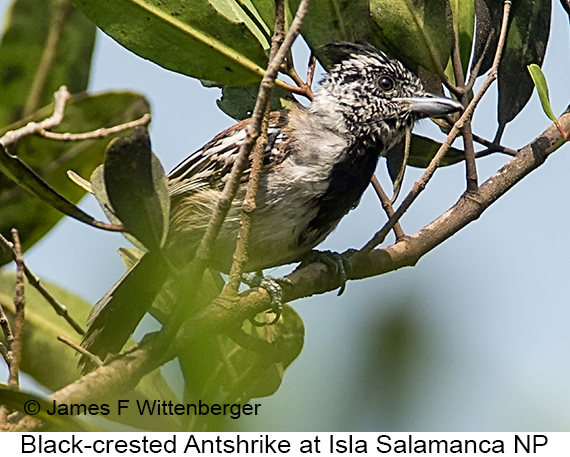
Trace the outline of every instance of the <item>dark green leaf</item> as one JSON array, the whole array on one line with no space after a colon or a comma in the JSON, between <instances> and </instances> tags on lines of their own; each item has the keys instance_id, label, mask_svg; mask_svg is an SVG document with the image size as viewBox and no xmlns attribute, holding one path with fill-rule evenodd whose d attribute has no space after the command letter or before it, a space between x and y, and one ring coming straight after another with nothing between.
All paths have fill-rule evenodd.
<instances>
[{"instance_id":1,"label":"dark green leaf","mask_svg":"<svg viewBox=\"0 0 570 457\"><path fill-rule=\"evenodd\" d=\"M316 50L323 45L338 41L371 42L370 27L370 18L368 0L312 0L309 6L309 10L303 25L302 34L312 48ZM296 10L300 3L300 0L289 1L292 13Z\"/></svg>"},{"instance_id":2,"label":"dark green leaf","mask_svg":"<svg viewBox=\"0 0 570 457\"><path fill-rule=\"evenodd\" d=\"M150 139L146 128L137 127L129 137L119 138L110 143L106 153L104 168L104 174L105 186L110 203L115 215L123 224L127 231L140 241L147 249L152 250L160 248L166 239L168 229L170 209L170 199L168 194L167 181L162 167L158 159L151 151Z\"/></svg>"},{"instance_id":3,"label":"dark green leaf","mask_svg":"<svg viewBox=\"0 0 570 457\"><path fill-rule=\"evenodd\" d=\"M0 144L0 170L15 183L62 213L70 216L87 223L92 223L96 221L66 198L57 192L29 167L16 156L9 154Z\"/></svg>"},{"instance_id":4,"label":"dark green leaf","mask_svg":"<svg viewBox=\"0 0 570 457\"><path fill-rule=\"evenodd\" d=\"M117 225L121 225L122 221L117 217L113 209L108 196L105 184L104 171L104 166L100 164L93 172L90 178L90 183L92 190L92 192L111 223ZM124 231L123 230L122 235L133 244L137 248L135 248L143 253L147 251L146 247L136 238L128 232Z\"/></svg>"},{"instance_id":5,"label":"dark green leaf","mask_svg":"<svg viewBox=\"0 0 570 457\"><path fill-rule=\"evenodd\" d=\"M408 131L406 135L406 138L386 152L386 159L388 171L393 184L393 194L392 201L396 200L400 192L410 151L411 144L409 135L412 133Z\"/></svg>"},{"instance_id":6,"label":"dark green leaf","mask_svg":"<svg viewBox=\"0 0 570 457\"><path fill-rule=\"evenodd\" d=\"M543 110L547 117L554 122L557 122L557 119L551 107L549 97L549 92L547 83L544 75L540 67L536 64L532 64L528 66L528 69L534 84L536 86Z\"/></svg>"},{"instance_id":7,"label":"dark green leaf","mask_svg":"<svg viewBox=\"0 0 570 457\"><path fill-rule=\"evenodd\" d=\"M254 398L272 395L280 386L285 370L300 353L304 340L304 328L302 320L290 306L284 305L282 318L274 325L262 327L255 327L248 320L244 323L241 342L247 349L225 336L218 335L196 341L179 357L186 382L185 402L190 403L196 402L245 403ZM194 418L204 422L203 426L212 431L220 428L220 417Z\"/></svg>"},{"instance_id":8,"label":"dark green leaf","mask_svg":"<svg viewBox=\"0 0 570 457\"><path fill-rule=\"evenodd\" d=\"M104 171L104 166L100 165L92 172L90 179L90 184L92 192L107 217L112 224L121 225L122 221L117 217L113 209L108 196L105 184ZM144 252L146 251L145 246L136 238L128 232L123 231L122 234L126 238L134 245Z\"/></svg>"},{"instance_id":9,"label":"dark green leaf","mask_svg":"<svg viewBox=\"0 0 570 457\"><path fill-rule=\"evenodd\" d=\"M272 33L274 28L275 16L275 4L274 0L250 0L254 7L257 13L262 19L264 23L268 26ZM242 8L247 9L245 4L250 2L242 2Z\"/></svg>"},{"instance_id":10,"label":"dark green leaf","mask_svg":"<svg viewBox=\"0 0 570 457\"><path fill-rule=\"evenodd\" d=\"M118 248L118 252L127 270L129 270L134 267L135 264L139 261L145 253L145 251L137 248Z\"/></svg>"},{"instance_id":11,"label":"dark green leaf","mask_svg":"<svg viewBox=\"0 0 570 457\"><path fill-rule=\"evenodd\" d=\"M446 68L451 52L451 46L452 26L449 20L449 4L447 0L370 0L370 13L378 28L377 35L384 46L393 56L400 59L410 67L415 68L419 65L433 73L439 75Z\"/></svg>"},{"instance_id":12,"label":"dark green leaf","mask_svg":"<svg viewBox=\"0 0 570 457\"><path fill-rule=\"evenodd\" d=\"M473 53L472 68L482 59L482 62L479 71L479 76L485 73L491 68L496 50L498 41L503 7L501 0L475 0L476 26L475 44Z\"/></svg>"},{"instance_id":13,"label":"dark green leaf","mask_svg":"<svg viewBox=\"0 0 570 457\"><path fill-rule=\"evenodd\" d=\"M0 103L0 125L8 125L50 103L53 93L62 85L67 85L71 93L83 92L87 86L96 31L95 26L73 7L69 0L18 0L13 2L8 14L0 46L0 92L2 96Z\"/></svg>"},{"instance_id":14,"label":"dark green leaf","mask_svg":"<svg viewBox=\"0 0 570 457\"><path fill-rule=\"evenodd\" d=\"M49 140L35 136L31 136L20 139L16 145L11 146L10 152L19 157L51 186L75 204L86 192L67 177L66 171L72 169L82 176L88 177L96 166L103 161L105 148L111 139L118 135L113 135L107 138L78 142L65 142ZM65 116L61 125L52 130L60 132L82 132L115 125L136 119L149 111L149 105L143 97L134 93L122 92L110 93L74 96L67 104ZM47 205L35 196L30 194L7 177L0 173L0 233L7 237L14 226L19 229L24 249L27 249L47 233L62 217L62 213ZM0 131L0 137L7 131L19 128L31 121L41 121L53 113L53 105L42 109L32 116ZM0 250L0 265L12 260L10 255Z\"/></svg>"},{"instance_id":15,"label":"dark green leaf","mask_svg":"<svg viewBox=\"0 0 570 457\"><path fill-rule=\"evenodd\" d=\"M257 98L259 86L226 86L222 88L222 97L217 102L218 107L224 112L236 120L241 120L251 117ZM273 91L273 95L271 107L272 110L278 110L291 107L295 102L290 93L276 86Z\"/></svg>"},{"instance_id":16,"label":"dark green leaf","mask_svg":"<svg viewBox=\"0 0 570 457\"><path fill-rule=\"evenodd\" d=\"M474 28L475 22L475 11L474 0L450 0L453 17L453 26L455 37L459 44L459 52L464 76L467 76L473 43Z\"/></svg>"},{"instance_id":17,"label":"dark green leaf","mask_svg":"<svg viewBox=\"0 0 570 457\"><path fill-rule=\"evenodd\" d=\"M441 146L441 143L431 139L413 133L412 138L410 152L408 159L408 165L420 168L426 168ZM448 166L460 162L464 160L464 151L452 147L448 151L440 163L440 166Z\"/></svg>"},{"instance_id":18,"label":"dark green leaf","mask_svg":"<svg viewBox=\"0 0 570 457\"><path fill-rule=\"evenodd\" d=\"M543 61L550 31L551 0L520 0L514 4L513 17L510 27L505 48L498 72L498 88L499 92L498 109L499 132L503 130L505 125L516 117L530 99L534 86L532 79L527 70L527 66L534 63L541 67Z\"/></svg>"},{"instance_id":19,"label":"dark green leaf","mask_svg":"<svg viewBox=\"0 0 570 457\"><path fill-rule=\"evenodd\" d=\"M269 48L268 33L269 27L262 21L251 4L235 0L203 0L159 2L148 0L117 0L112 2L96 0L74 0L75 5L101 29L131 51L168 69L201 79L215 81L221 84L246 85L258 83L263 76ZM248 4L247 12L242 6Z\"/></svg>"}]
</instances>

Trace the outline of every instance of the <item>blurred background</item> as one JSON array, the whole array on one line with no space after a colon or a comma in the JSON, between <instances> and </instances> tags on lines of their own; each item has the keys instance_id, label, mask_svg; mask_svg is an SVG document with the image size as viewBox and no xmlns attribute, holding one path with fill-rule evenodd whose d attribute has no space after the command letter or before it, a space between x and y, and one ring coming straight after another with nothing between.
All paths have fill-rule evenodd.
<instances>
[{"instance_id":1,"label":"blurred background","mask_svg":"<svg viewBox=\"0 0 570 457\"><path fill-rule=\"evenodd\" d=\"M350 282L343 297L332 292L291 303L304 320L306 331L305 348L285 374L283 384L273 397L254 400L262 404L259 416L230 422L235 431L405 431L513 431L518 430L567 431L570 427L570 266L570 243L565 239L570 223L567 182L570 165L570 148L565 146L485 212L483 216L420 260L417 266L362 281ZM150 129L154 149L167 171L234 121L215 107L221 91L204 87L197 81L163 69L130 53L104 34L99 33L90 85L90 91L128 89L143 93L151 102L153 118ZM57 283L94 304L122 273L123 265L115 249L127 244L122 236L99 231L66 218L25 256L28 266L43 279ZM423 193L401 221L405 231L410 235L438 216L457 200L465 188L463 164L440 169ZM552 30L543 69L548 81L554 112L560 115L570 101L568 62L570 57L568 17L557 2L553 2ZM338 251L361 247L386 219L374 193L368 190L358 208L350 213L320 248ZM502 143L512 149L524 146L550 125L535 94L522 113L507 127ZM473 131L490 140L496 131L496 84L477 110ZM478 161L480 181L486 180L508 159L497 154ZM408 168L402 191L407 192L422 171ZM306 62L309 53L300 41L295 45L296 63ZM84 198L81 207L102 217L94 198ZM439 133L427 120L415 127L423 134ZM377 172L386 189L390 187L383 159ZM176 381L179 377L174 361L163 369ZM267 273L278 276L290 270L284 267ZM9 1L0 0L0 14L4 15ZM0 379L6 380L5 367L0 366Z\"/></svg>"}]
</instances>

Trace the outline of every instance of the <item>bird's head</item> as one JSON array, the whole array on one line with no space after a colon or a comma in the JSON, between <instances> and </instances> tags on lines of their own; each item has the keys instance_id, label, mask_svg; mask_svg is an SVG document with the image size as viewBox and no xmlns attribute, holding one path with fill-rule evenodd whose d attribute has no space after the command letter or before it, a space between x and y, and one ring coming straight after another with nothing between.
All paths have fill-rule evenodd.
<instances>
[{"instance_id":1,"label":"bird's head","mask_svg":"<svg viewBox=\"0 0 570 457\"><path fill-rule=\"evenodd\" d=\"M371 46L348 43L336 43L326 46L326 53L333 65L330 71L324 78L314 100L315 108L325 105L341 114L350 133L360 137L365 136L381 139L385 148L389 148L400 139L407 129L411 128L416 120L426 117L436 117L455 112L463 108L459 102L446 97L436 96L425 91L419 78L400 62L390 58L382 52Z\"/></svg>"}]
</instances>

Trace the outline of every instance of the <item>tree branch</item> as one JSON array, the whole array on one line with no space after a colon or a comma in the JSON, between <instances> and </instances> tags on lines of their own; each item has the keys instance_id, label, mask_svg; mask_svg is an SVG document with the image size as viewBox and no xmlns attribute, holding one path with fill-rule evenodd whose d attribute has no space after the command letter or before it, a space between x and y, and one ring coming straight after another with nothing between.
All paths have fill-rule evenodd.
<instances>
[{"instance_id":1,"label":"tree branch","mask_svg":"<svg viewBox=\"0 0 570 457\"><path fill-rule=\"evenodd\" d=\"M382 243L389 232L395 224L407 210L423 190L435 172L441 161L466 123L470 121L474 111L481 99L497 76L497 72L501 57L505 41L511 4L509 0L504 1L503 19L501 29L501 33L492 68L490 72L480 89L468 105L459 119L452 128L444 142L430 162L428 166L419 180L415 182L411 190L396 211L393 216L373 237L362 249L362 251L369 252L377 246Z\"/></svg>"},{"instance_id":2,"label":"tree branch","mask_svg":"<svg viewBox=\"0 0 570 457\"><path fill-rule=\"evenodd\" d=\"M531 172L543 165L548 156L558 149L564 142L556 126L552 124L538 137L519 151L517 155L480 186L477 199L466 193L445 213L416 233L388 247L367 252L363 251L347 254L350 262L349 279L355 280L379 275L407 266L413 266L426 254L463 228L480 217L485 210ZM244 292L236 306L226 307L216 301L185 322L180 329L175 343L171 344L168 351L156 344L156 335L150 335L137 347L51 395L49 401L55 400L59 403L79 403L100 402L109 392L109 386L113 386L113 394L120 394L132 390L143 376L172 358L184 347L188 335L195 339L203 335L234 328L236 324L269 308L270 304L269 294L263 289L255 289ZM326 265L316 262L298 269L286 277L290 282L283 285L284 300L289 302L300 298L335 290L340 287L339 278L330 274ZM31 430L39 427L40 421L27 417L18 424L19 430ZM559 117L559 122L566 130L570 129L570 111Z\"/></svg>"},{"instance_id":3,"label":"tree branch","mask_svg":"<svg viewBox=\"0 0 570 457\"><path fill-rule=\"evenodd\" d=\"M264 154L267 144L267 136L268 122L271 105L270 101L273 95L274 81L270 79L265 86L265 97L268 101L263 108L263 115L259 128L260 134L254 146L249 180L245 197L242 206L240 226L229 277L223 289L222 294L236 295L238 291L242 273L249 257L248 254L251 231L256 205L256 199L263 167ZM285 17L284 0L275 0L275 23L270 56L270 61L273 61L284 41ZM288 52L290 56L290 47Z\"/></svg>"},{"instance_id":4,"label":"tree branch","mask_svg":"<svg viewBox=\"0 0 570 457\"><path fill-rule=\"evenodd\" d=\"M138 126L144 126L149 124L151 120L151 116L149 113L145 113L141 118L111 127L107 128L100 128L93 131L81 133L72 133L68 132L62 133L57 133L49 131L44 128L38 129L35 133L45 138L60 141L82 141L86 140L104 138Z\"/></svg>"},{"instance_id":5,"label":"tree branch","mask_svg":"<svg viewBox=\"0 0 570 457\"><path fill-rule=\"evenodd\" d=\"M281 46L269 63L261 83L260 88L246 137L241 145L230 174L214 210L191 265L186 282L188 288L185 298L189 302L193 302L200 287L201 281L211 252L220 230L239 188L242 175L249 163L249 156L261 132L261 125L264 117L265 111L271 100L269 90L273 85L282 63L294 41L299 34L305 16L308 10L309 0L302 0ZM156 350L156 357L162 360L163 355L171 345L171 340L177 332L182 322L186 320L191 310L187 307L177 307L175 311L168 319L157 339L156 346L161 349ZM225 294L219 300L233 299L231 294Z\"/></svg>"},{"instance_id":6,"label":"tree branch","mask_svg":"<svg viewBox=\"0 0 570 457\"><path fill-rule=\"evenodd\" d=\"M67 101L72 97L65 86L61 86L58 91L54 93L54 111L52 115L40 122L30 122L25 126L16 130L6 132L0 139L0 144L5 147L6 147L14 143L22 137L35 134L41 130L47 130L56 126L62 122Z\"/></svg>"},{"instance_id":7,"label":"tree branch","mask_svg":"<svg viewBox=\"0 0 570 457\"><path fill-rule=\"evenodd\" d=\"M385 212L389 219L394 216L394 212L390 198L388 196L383 189L380 182L375 175L372 175L371 183L378 197ZM399 222L395 222L393 229L397 241L401 240L406 236Z\"/></svg>"},{"instance_id":8,"label":"tree branch","mask_svg":"<svg viewBox=\"0 0 570 457\"><path fill-rule=\"evenodd\" d=\"M14 247L16 268L16 283L14 299L15 314L14 321L14 336L12 346L10 350L12 354L8 384L11 387L17 388L19 385L19 370L21 359L23 344L25 318L24 270L21 244L18 231L12 228L12 238Z\"/></svg>"}]
</instances>

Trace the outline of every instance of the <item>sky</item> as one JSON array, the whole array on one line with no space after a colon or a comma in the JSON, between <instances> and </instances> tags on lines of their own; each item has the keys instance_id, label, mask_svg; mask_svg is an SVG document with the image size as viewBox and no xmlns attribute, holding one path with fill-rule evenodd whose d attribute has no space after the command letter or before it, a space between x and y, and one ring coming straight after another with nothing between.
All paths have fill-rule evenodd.
<instances>
[{"instance_id":1,"label":"sky","mask_svg":"<svg viewBox=\"0 0 570 457\"><path fill-rule=\"evenodd\" d=\"M262 401L261 415L235 425L237 429L260 430L368 431L379 430L456 431L567 430L570 426L570 316L569 245L565 236L570 224L567 200L567 175L570 168L570 147L566 145L491 207L480 218L422 258L416 266L366 280L350 282L341 298L332 292L291 303L304 320L306 335L304 351L286 372L279 392ZM153 149L168 170L233 122L215 106L220 91L203 87L199 82L163 69L128 52L104 34L99 33L90 86L92 92L123 89L140 91L151 101L153 118L150 128ZM25 256L28 266L42 278L59 284L95 303L124 271L116 249L127 244L120 235L105 233L66 218ZM464 189L464 167L460 164L441 169L402 220L404 230L410 235L440 215L459 198ZM543 69L548 81L554 113L562 113L570 101L568 18L557 2L553 2L552 32ZM320 248L338 251L361 247L384 222L385 216L372 192L367 192L358 208L351 212ZM502 143L516 149L528 143L549 125L535 93L521 115L507 127ZM473 123L475 133L492 139L496 128L496 85L482 102ZM509 159L493 155L477 162L481 182ZM402 192L409 190L421 171L408 169ZM94 199L86 198L80 205L91 213L101 214ZM417 126L418 133L429 134L435 130L427 120ZM377 171L386 188L390 187L382 160ZM173 362L164 370L176 379L178 370ZM282 268L268 273L283 274L289 270ZM302 43L295 50L304 56ZM0 0L1 13L8 2Z\"/></svg>"}]
</instances>

